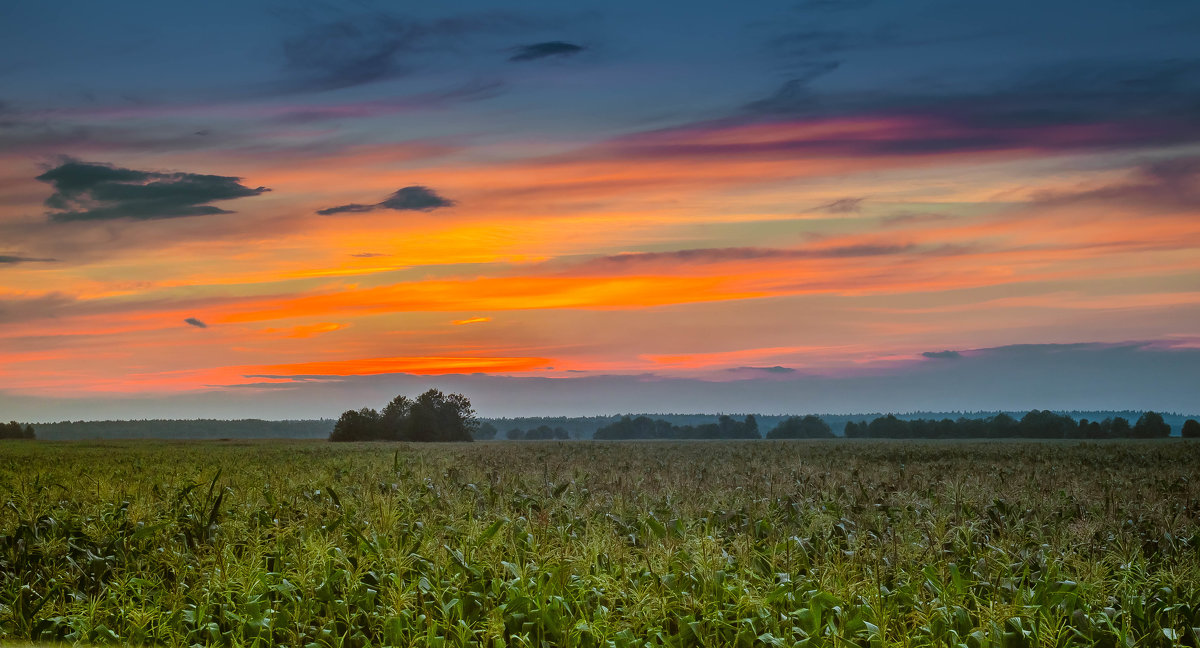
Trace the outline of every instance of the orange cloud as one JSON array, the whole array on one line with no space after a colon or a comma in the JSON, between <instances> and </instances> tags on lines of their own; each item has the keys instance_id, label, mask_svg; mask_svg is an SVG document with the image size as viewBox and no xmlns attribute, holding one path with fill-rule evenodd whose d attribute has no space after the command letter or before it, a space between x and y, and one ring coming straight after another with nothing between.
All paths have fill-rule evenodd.
<instances>
[{"instance_id":1,"label":"orange cloud","mask_svg":"<svg viewBox=\"0 0 1200 648\"><path fill-rule=\"evenodd\" d=\"M326 322L308 325L302 325L284 329L271 328L263 329L262 332L266 334L278 335L289 338L308 338L318 335L335 331L346 328L348 324Z\"/></svg>"},{"instance_id":2,"label":"orange cloud","mask_svg":"<svg viewBox=\"0 0 1200 648\"><path fill-rule=\"evenodd\" d=\"M523 357L462 357L433 356L429 357L402 357L306 362L241 368L251 377L260 376L287 376L320 375L346 376L403 373L426 375L487 372L491 373L524 372L546 367L553 364L552 360L545 358Z\"/></svg>"},{"instance_id":3,"label":"orange cloud","mask_svg":"<svg viewBox=\"0 0 1200 648\"><path fill-rule=\"evenodd\" d=\"M492 318L485 316L475 317L459 320L455 320L451 322L454 325L464 325L468 324L490 322Z\"/></svg>"}]
</instances>

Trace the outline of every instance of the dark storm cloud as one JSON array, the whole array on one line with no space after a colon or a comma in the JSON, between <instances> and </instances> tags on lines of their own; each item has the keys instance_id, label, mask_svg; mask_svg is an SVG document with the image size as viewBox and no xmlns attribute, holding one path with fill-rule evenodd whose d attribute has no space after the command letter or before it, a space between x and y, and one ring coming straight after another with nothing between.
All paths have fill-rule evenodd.
<instances>
[{"instance_id":1,"label":"dark storm cloud","mask_svg":"<svg viewBox=\"0 0 1200 648\"><path fill-rule=\"evenodd\" d=\"M177 172L160 172L133 170L102 163L93 163L68 159L61 164L40 175L35 179L52 185L56 191L44 202L52 211L47 214L55 221L93 221L126 218L145 220L232 213L208 203L258 195L270 190L264 187L248 188L236 177Z\"/></svg>"},{"instance_id":2,"label":"dark storm cloud","mask_svg":"<svg viewBox=\"0 0 1200 648\"><path fill-rule=\"evenodd\" d=\"M945 350L941 351L922 352L922 356L932 359L947 359L951 360L955 359L959 359L963 357L960 352L952 350Z\"/></svg>"},{"instance_id":3,"label":"dark storm cloud","mask_svg":"<svg viewBox=\"0 0 1200 648\"><path fill-rule=\"evenodd\" d=\"M57 259L49 258L38 258L10 255L0 255L0 265L12 265L20 263L37 262L53 262Z\"/></svg>"},{"instance_id":4,"label":"dark storm cloud","mask_svg":"<svg viewBox=\"0 0 1200 648\"><path fill-rule=\"evenodd\" d=\"M194 327L201 328L208 328L207 324L196 318L190 317L183 320L186 324Z\"/></svg>"},{"instance_id":5,"label":"dark storm cloud","mask_svg":"<svg viewBox=\"0 0 1200 648\"><path fill-rule=\"evenodd\" d=\"M386 199L378 203L370 204L350 204L321 209L315 213L322 215L332 215L342 213L359 213L385 209L400 211L431 211L435 209L452 206L456 203L439 195L432 189L422 186L409 186L398 190Z\"/></svg>"},{"instance_id":6,"label":"dark storm cloud","mask_svg":"<svg viewBox=\"0 0 1200 648\"><path fill-rule=\"evenodd\" d=\"M429 53L450 51L463 45L466 39L492 33L504 33L527 25L528 21L513 14L495 12L424 21L386 13L340 17L336 20L319 21L309 25L296 35L286 39L283 44L286 72L294 79L286 89L293 91L328 91L374 83L407 75L419 64L419 57Z\"/></svg>"},{"instance_id":7,"label":"dark storm cloud","mask_svg":"<svg viewBox=\"0 0 1200 648\"><path fill-rule=\"evenodd\" d=\"M563 41L550 41L520 46L513 49L514 53L508 61L519 62L528 61L550 57L557 57L570 56L583 51L586 47Z\"/></svg>"}]
</instances>

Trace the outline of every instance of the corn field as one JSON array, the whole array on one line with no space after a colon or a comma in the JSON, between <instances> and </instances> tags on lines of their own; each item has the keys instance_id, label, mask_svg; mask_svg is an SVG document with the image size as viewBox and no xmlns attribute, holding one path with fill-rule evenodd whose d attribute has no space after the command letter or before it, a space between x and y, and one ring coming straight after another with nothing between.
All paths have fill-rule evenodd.
<instances>
[{"instance_id":1,"label":"corn field","mask_svg":"<svg viewBox=\"0 0 1200 648\"><path fill-rule=\"evenodd\" d=\"M0 456L0 642L186 646L782 646L1197 646L1200 618L1200 444L1180 440L1131 442L900 442L835 440L788 442L559 442L444 444L281 442L5 442Z\"/></svg>"}]
</instances>

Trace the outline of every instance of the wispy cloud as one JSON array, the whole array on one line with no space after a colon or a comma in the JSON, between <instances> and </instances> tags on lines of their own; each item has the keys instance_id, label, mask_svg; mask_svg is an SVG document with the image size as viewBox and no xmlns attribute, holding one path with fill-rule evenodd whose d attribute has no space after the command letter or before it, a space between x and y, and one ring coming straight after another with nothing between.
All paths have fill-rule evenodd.
<instances>
[{"instance_id":1,"label":"wispy cloud","mask_svg":"<svg viewBox=\"0 0 1200 648\"><path fill-rule=\"evenodd\" d=\"M54 262L58 259L48 258L39 258L14 255L0 255L0 265L13 265L21 263L40 262Z\"/></svg>"},{"instance_id":2,"label":"wispy cloud","mask_svg":"<svg viewBox=\"0 0 1200 648\"><path fill-rule=\"evenodd\" d=\"M430 211L441 208L453 206L455 202L439 195L432 189L422 186L410 186L399 189L389 197L379 203L367 204L348 204L317 210L318 215L332 215L342 213L361 213L385 209L399 211Z\"/></svg>"},{"instance_id":3,"label":"wispy cloud","mask_svg":"<svg viewBox=\"0 0 1200 648\"><path fill-rule=\"evenodd\" d=\"M452 321L452 325L465 325L470 324L490 322L493 318L485 316L481 316L479 317L475 317Z\"/></svg>"},{"instance_id":4,"label":"wispy cloud","mask_svg":"<svg viewBox=\"0 0 1200 648\"><path fill-rule=\"evenodd\" d=\"M584 46L562 41L549 41L515 47L513 55L508 60L515 62L523 62L552 57L563 57L577 54L585 50Z\"/></svg>"},{"instance_id":5,"label":"wispy cloud","mask_svg":"<svg viewBox=\"0 0 1200 648\"><path fill-rule=\"evenodd\" d=\"M312 20L295 34L284 40L282 48L285 60L285 74L290 78L281 89L294 92L323 92L365 85L402 77L414 72L430 54L451 52L480 37L497 34L507 34L529 26L531 20L513 13L496 12L468 14L433 20L423 20L386 12L359 14L342 13L338 16Z\"/></svg>"}]
</instances>

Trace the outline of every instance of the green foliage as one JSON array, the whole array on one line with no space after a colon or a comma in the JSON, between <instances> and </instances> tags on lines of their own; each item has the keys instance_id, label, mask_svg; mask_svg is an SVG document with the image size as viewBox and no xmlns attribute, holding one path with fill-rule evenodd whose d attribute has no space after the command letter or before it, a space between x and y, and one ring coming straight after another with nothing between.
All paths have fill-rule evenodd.
<instances>
[{"instance_id":1,"label":"green foliage","mask_svg":"<svg viewBox=\"0 0 1200 648\"><path fill-rule=\"evenodd\" d=\"M1169 436L1170 428L1159 413L1151 412L1143 413L1136 426L1131 427L1127 419L1120 417L1107 418L1100 422L1081 419L1078 423L1068 415L1055 413L1048 410L1031 410L1018 421L1003 413L981 419L964 418L935 420L917 419L905 420L891 414L866 422L847 422L844 435L849 438L886 438L969 439L994 438L1073 439L1142 438L1161 438Z\"/></svg>"},{"instance_id":2,"label":"green foliage","mask_svg":"<svg viewBox=\"0 0 1200 648\"><path fill-rule=\"evenodd\" d=\"M335 424L328 440L341 442L378 440L397 441L473 441L472 435L478 427L478 421L468 399L460 394L445 394L436 389L431 389L414 399L401 395L397 396L380 412L367 408L345 411Z\"/></svg>"},{"instance_id":3,"label":"green foliage","mask_svg":"<svg viewBox=\"0 0 1200 648\"><path fill-rule=\"evenodd\" d=\"M0 439L22 439L31 440L36 438L34 430L31 425L23 425L15 421L12 421L6 424L0 423Z\"/></svg>"},{"instance_id":4,"label":"green foliage","mask_svg":"<svg viewBox=\"0 0 1200 648\"><path fill-rule=\"evenodd\" d=\"M767 434L767 439L808 439L831 438L835 436L830 426L820 418L814 415L807 415L803 417L791 417L782 422Z\"/></svg>"},{"instance_id":5,"label":"green foliage","mask_svg":"<svg viewBox=\"0 0 1200 648\"><path fill-rule=\"evenodd\" d=\"M388 455L369 445L302 442L10 444L0 456L0 645L23 641L126 645L317 646L880 646L1193 646L1200 624L1200 481L1194 479L1200 444L1171 441L958 443L930 442L452 444L399 444Z\"/></svg>"},{"instance_id":6,"label":"green foliage","mask_svg":"<svg viewBox=\"0 0 1200 648\"><path fill-rule=\"evenodd\" d=\"M1147 411L1138 420L1134 426L1133 431L1133 435L1138 438L1163 438L1169 436L1171 430L1169 425L1165 423L1161 415L1152 411Z\"/></svg>"},{"instance_id":7,"label":"green foliage","mask_svg":"<svg viewBox=\"0 0 1200 648\"><path fill-rule=\"evenodd\" d=\"M1200 423L1194 419L1189 419L1183 423L1181 430L1181 436L1184 438L1200 438Z\"/></svg>"},{"instance_id":8,"label":"green foliage","mask_svg":"<svg viewBox=\"0 0 1200 648\"><path fill-rule=\"evenodd\" d=\"M720 415L716 423L678 426L663 419L653 420L646 416L631 417L625 416L615 422L598 429L592 437L597 440L670 439L760 439L756 418L750 414L741 423L726 415Z\"/></svg>"}]
</instances>

